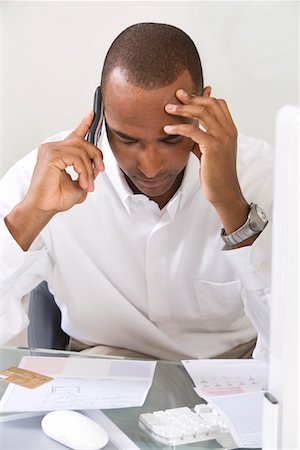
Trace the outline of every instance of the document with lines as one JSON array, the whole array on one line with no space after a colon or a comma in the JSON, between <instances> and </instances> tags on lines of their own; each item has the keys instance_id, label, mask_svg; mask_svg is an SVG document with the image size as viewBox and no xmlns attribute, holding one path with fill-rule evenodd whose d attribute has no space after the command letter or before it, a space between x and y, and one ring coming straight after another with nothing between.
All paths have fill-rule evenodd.
<instances>
[{"instance_id":1,"label":"document with lines","mask_svg":"<svg viewBox=\"0 0 300 450\"><path fill-rule=\"evenodd\" d=\"M200 397L207 398L211 396L241 394L249 392L258 391L267 389L268 371L267 364L262 361L253 360L219 359L211 360L186 360L182 361L185 368L191 377L195 385L195 390Z\"/></svg>"},{"instance_id":2,"label":"document with lines","mask_svg":"<svg viewBox=\"0 0 300 450\"><path fill-rule=\"evenodd\" d=\"M230 431L235 442L238 447L248 448L262 447L263 403L264 392L267 388L268 372L267 364L263 361L251 360L215 360L187 360L181 361L194 382L196 393L207 401L211 407L215 408L219 413Z\"/></svg>"},{"instance_id":3,"label":"document with lines","mask_svg":"<svg viewBox=\"0 0 300 450\"><path fill-rule=\"evenodd\" d=\"M26 356L21 359L20 367L53 377L53 380L35 389L31 390L15 385L9 385L0 403L0 411L10 412L23 411L47 411L59 409L102 409L123 408L137 406L141 406L144 402L152 383L156 362L148 361L118 360L114 359L81 358L40 357Z\"/></svg>"}]
</instances>

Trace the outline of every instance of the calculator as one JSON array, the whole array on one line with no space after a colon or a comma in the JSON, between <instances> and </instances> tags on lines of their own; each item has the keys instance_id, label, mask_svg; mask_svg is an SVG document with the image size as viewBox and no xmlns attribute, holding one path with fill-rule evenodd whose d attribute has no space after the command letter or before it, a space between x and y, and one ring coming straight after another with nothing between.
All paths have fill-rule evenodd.
<instances>
[{"instance_id":1,"label":"calculator","mask_svg":"<svg viewBox=\"0 0 300 450\"><path fill-rule=\"evenodd\" d=\"M182 407L152 412L153 413L144 413L139 416L139 427L153 439L161 444L170 445L181 445L214 439L218 440L220 444L227 447L237 448L226 425L218 412L208 404L200 404L191 409L187 407Z\"/></svg>"}]
</instances>

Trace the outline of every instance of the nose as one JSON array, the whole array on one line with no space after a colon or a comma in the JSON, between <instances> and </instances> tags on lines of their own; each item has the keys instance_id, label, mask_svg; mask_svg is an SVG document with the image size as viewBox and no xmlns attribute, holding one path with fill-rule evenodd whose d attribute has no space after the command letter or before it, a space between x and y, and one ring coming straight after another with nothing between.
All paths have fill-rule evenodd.
<instances>
[{"instance_id":1,"label":"nose","mask_svg":"<svg viewBox=\"0 0 300 450\"><path fill-rule=\"evenodd\" d=\"M147 145L140 153L138 168L147 178L154 178L161 171L162 167L162 158L158 146L154 145Z\"/></svg>"}]
</instances>

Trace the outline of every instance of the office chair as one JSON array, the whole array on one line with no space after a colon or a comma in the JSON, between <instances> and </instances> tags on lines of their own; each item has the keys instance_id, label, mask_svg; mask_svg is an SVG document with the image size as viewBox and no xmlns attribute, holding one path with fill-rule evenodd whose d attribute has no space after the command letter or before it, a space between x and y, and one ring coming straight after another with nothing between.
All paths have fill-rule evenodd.
<instances>
[{"instance_id":1,"label":"office chair","mask_svg":"<svg viewBox=\"0 0 300 450\"><path fill-rule=\"evenodd\" d=\"M61 313L54 300L53 295L49 292L47 282L43 280L36 288L32 290L30 297L28 314L30 322L28 328L28 342L29 348L44 348L62 350L64 351L69 341L69 336L60 328L61 320Z\"/></svg>"}]
</instances>

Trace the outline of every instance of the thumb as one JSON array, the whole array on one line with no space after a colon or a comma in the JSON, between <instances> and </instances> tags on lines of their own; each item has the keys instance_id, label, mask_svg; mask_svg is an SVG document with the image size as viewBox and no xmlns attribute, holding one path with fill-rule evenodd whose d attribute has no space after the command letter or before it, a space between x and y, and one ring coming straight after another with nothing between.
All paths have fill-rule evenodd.
<instances>
[{"instance_id":1,"label":"thumb","mask_svg":"<svg viewBox=\"0 0 300 450\"><path fill-rule=\"evenodd\" d=\"M90 128L93 121L94 116L94 112L91 111L86 115L78 126L72 131L68 137L76 136L84 138L88 132Z\"/></svg>"}]
</instances>

